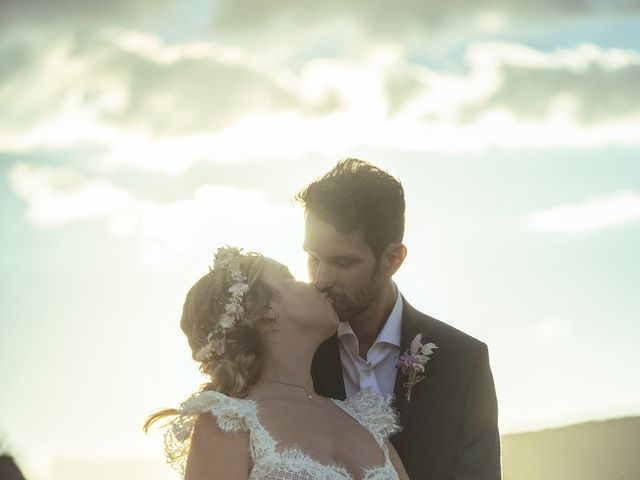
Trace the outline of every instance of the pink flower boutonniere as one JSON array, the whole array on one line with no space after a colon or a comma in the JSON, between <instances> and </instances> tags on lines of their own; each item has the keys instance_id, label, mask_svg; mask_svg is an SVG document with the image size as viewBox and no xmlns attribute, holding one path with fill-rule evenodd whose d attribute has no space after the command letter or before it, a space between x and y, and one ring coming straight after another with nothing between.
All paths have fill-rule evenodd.
<instances>
[{"instance_id":1,"label":"pink flower boutonniere","mask_svg":"<svg viewBox=\"0 0 640 480\"><path fill-rule=\"evenodd\" d=\"M406 389L406 399L410 402L412 388L425 377L424 373L426 363L430 360L429 356L433 353L433 350L438 348L434 343L421 344L422 334L417 334L411 343L409 349L399 356L397 367L404 374L408 376L407 381L403 384Z\"/></svg>"}]
</instances>

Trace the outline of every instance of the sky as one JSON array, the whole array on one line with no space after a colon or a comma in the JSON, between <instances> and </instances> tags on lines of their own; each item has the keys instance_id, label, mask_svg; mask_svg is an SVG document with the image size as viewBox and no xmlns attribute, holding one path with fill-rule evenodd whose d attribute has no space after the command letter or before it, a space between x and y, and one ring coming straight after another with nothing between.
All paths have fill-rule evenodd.
<instances>
[{"instance_id":1,"label":"sky","mask_svg":"<svg viewBox=\"0 0 640 480\"><path fill-rule=\"evenodd\" d=\"M0 430L3 442L32 480L176 479L163 463L161 432L145 435L140 428L147 414L180 403L202 382L177 323L188 287L206 271L216 247L227 243L262 252L290 266L295 276L306 280L302 211L291 200L297 191L346 156L368 160L399 178L405 187L407 260L394 280L411 305L488 343L504 434L640 413L640 325L640 254L640 2L634 0L401 2L363 1L123 1L0 1L0 282Z\"/></svg>"}]
</instances>

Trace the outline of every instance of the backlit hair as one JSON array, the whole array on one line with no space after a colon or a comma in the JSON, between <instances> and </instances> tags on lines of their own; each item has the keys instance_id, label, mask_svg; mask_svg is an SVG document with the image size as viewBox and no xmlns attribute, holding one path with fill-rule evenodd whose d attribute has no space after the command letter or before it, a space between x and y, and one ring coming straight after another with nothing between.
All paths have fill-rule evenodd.
<instances>
[{"instance_id":1,"label":"backlit hair","mask_svg":"<svg viewBox=\"0 0 640 480\"><path fill-rule=\"evenodd\" d=\"M312 214L331 224L340 232L347 233L362 231L365 242L371 247L377 260L391 243L401 243L404 235L405 213L404 191L400 181L383 170L365 161L350 158L338 162L334 168L322 177L314 181L296 195L295 200L304 207L306 215Z\"/></svg>"},{"instance_id":2,"label":"backlit hair","mask_svg":"<svg viewBox=\"0 0 640 480\"><path fill-rule=\"evenodd\" d=\"M214 390L235 398L245 398L251 385L256 382L260 374L262 359L262 349L258 327L265 320L271 300L276 293L261 278L266 259L259 254L249 253L240 257L240 267L243 274L248 278L249 288L244 298L243 304L245 311L243 317L226 335L226 347L223 353L214 355L200 363L200 370L209 377L209 382L202 386L201 390ZM225 268L214 267L191 287L184 302L180 326L186 336L194 358L200 349L207 344L207 337L225 311L225 304L229 295L228 291L233 282ZM166 409L149 416L144 426L145 432L155 422L165 417L177 415L178 411L174 409Z\"/></svg>"}]
</instances>

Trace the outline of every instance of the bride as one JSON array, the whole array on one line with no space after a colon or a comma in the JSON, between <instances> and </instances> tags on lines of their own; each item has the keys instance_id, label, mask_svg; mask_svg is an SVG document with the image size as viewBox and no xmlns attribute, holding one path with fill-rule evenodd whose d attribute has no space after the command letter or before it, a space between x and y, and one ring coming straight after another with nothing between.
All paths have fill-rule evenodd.
<instances>
[{"instance_id":1,"label":"bride","mask_svg":"<svg viewBox=\"0 0 640 480\"><path fill-rule=\"evenodd\" d=\"M211 270L190 289L184 305L181 326L202 372L210 377L210 382L182 404L178 410L164 410L149 417L144 430L161 418L174 416L164 437L168 461L178 468L186 480L241 479L301 480L327 479L354 480L409 479L388 437L400 430L389 399L364 389L346 401L331 400L315 393L310 373L311 361L318 345L335 332L339 322L330 297L309 284L296 281L285 266L258 254L244 254L239 249L226 247L218 250Z\"/></svg>"}]
</instances>

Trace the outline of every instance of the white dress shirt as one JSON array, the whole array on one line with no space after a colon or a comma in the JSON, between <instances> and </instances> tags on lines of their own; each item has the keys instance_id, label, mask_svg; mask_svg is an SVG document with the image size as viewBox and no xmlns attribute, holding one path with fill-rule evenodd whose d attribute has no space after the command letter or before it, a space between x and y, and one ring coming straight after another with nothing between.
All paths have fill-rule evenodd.
<instances>
[{"instance_id":1,"label":"white dress shirt","mask_svg":"<svg viewBox=\"0 0 640 480\"><path fill-rule=\"evenodd\" d=\"M346 397L350 397L361 389L370 389L384 395L393 394L396 377L396 366L399 354L401 335L401 323L403 307L401 296L398 290L395 304L389 316L374 343L367 353L367 358L363 359L359 354L359 342L350 325L344 321L340 323L337 331Z\"/></svg>"}]
</instances>

